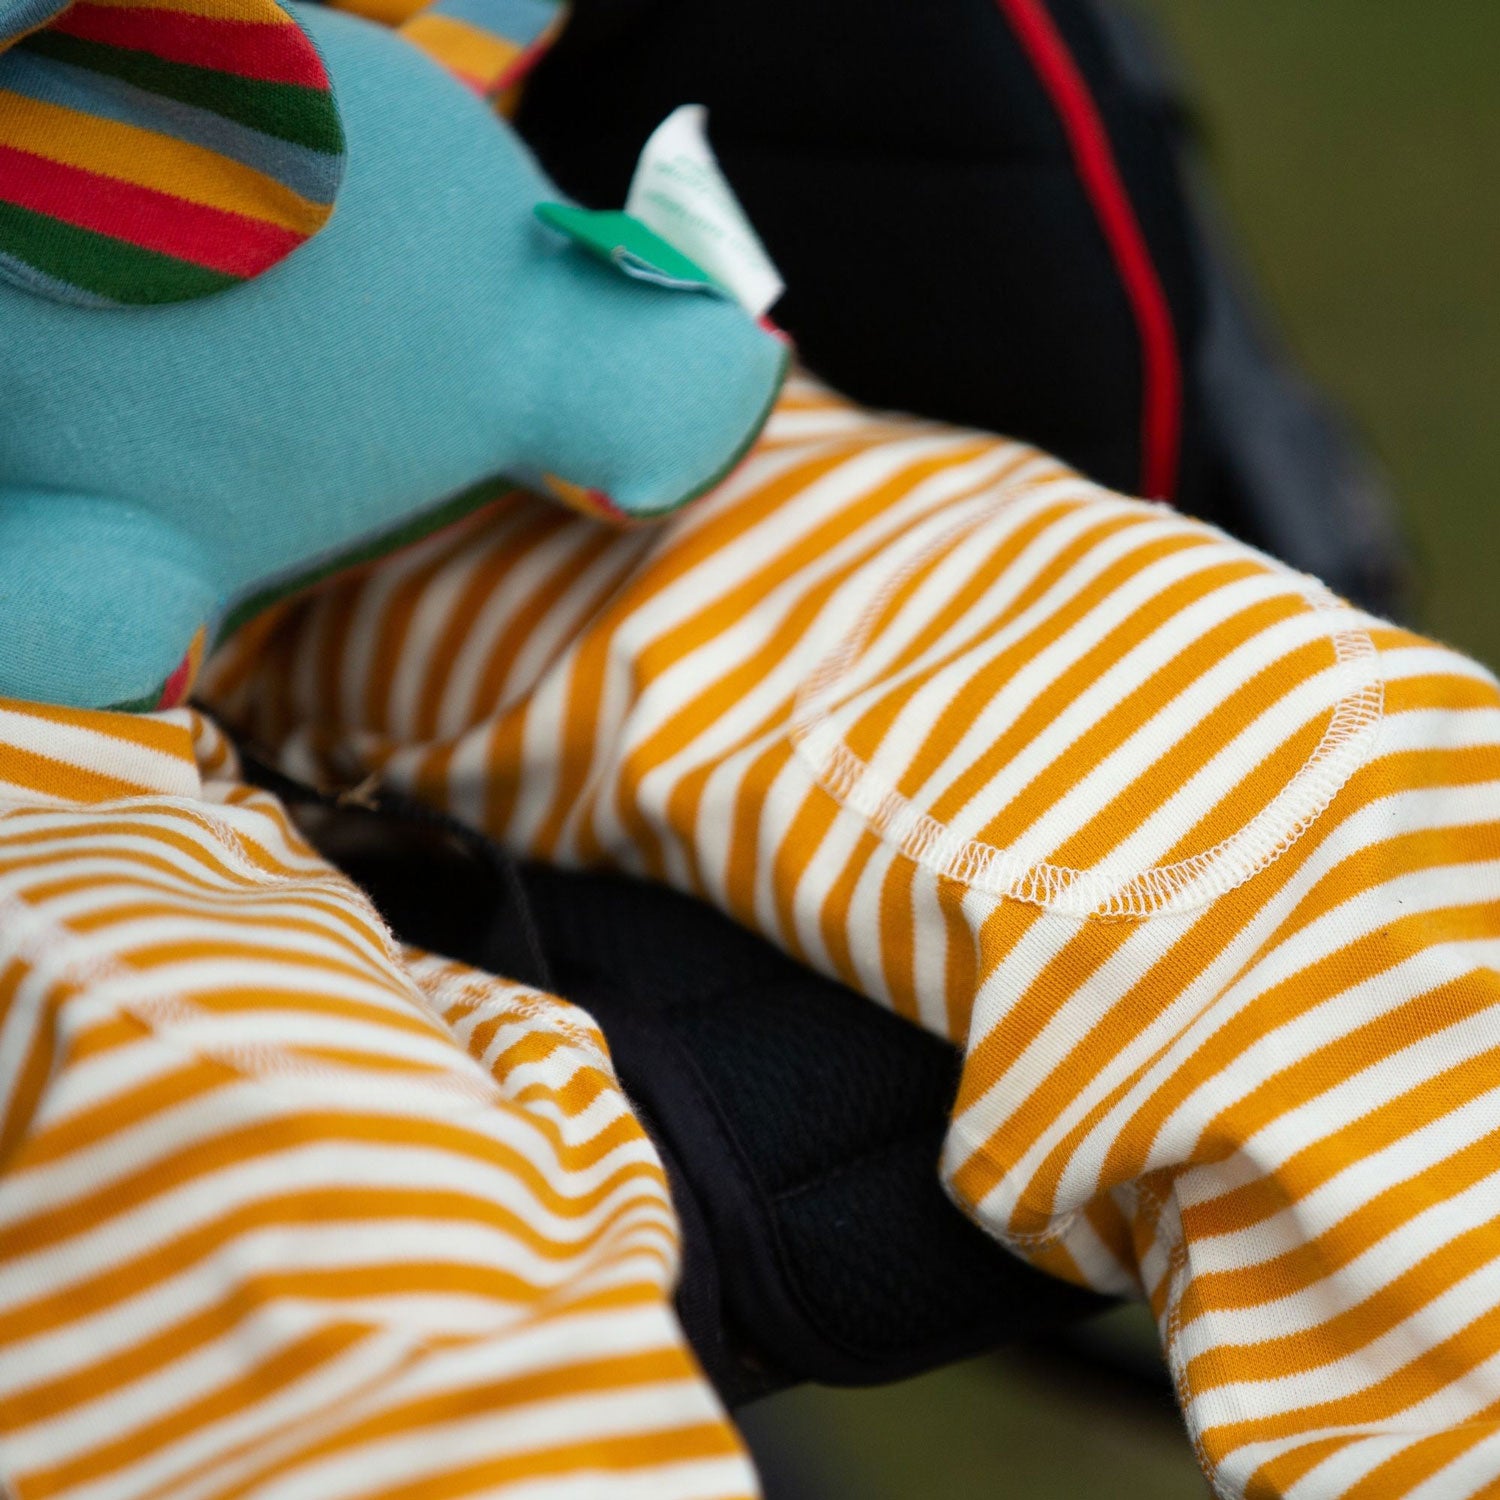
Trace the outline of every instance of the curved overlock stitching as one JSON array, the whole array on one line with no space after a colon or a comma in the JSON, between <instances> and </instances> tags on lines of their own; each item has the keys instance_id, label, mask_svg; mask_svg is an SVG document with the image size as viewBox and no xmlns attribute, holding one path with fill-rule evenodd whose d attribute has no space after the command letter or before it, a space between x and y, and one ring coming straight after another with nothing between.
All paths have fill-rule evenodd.
<instances>
[{"instance_id":1,"label":"curved overlock stitching","mask_svg":"<svg viewBox=\"0 0 1500 1500\"><path fill-rule=\"evenodd\" d=\"M1122 883L1093 871L1022 860L1007 849L959 837L884 779L842 741L825 705L863 652L887 603L917 572L976 532L1025 485L1003 486L980 516L966 516L908 559L877 590L851 631L822 658L798 689L790 732L794 750L818 783L842 807L858 815L875 834L917 865L975 891L1068 915L1107 919L1136 919L1195 910L1240 885L1274 863L1310 829L1354 773L1370 758L1384 714L1384 684L1377 671L1378 649L1352 609L1313 578L1286 570L1313 611L1349 615L1349 622L1328 635L1341 692L1318 745L1272 801L1234 833L1207 851L1141 872Z\"/></svg>"}]
</instances>

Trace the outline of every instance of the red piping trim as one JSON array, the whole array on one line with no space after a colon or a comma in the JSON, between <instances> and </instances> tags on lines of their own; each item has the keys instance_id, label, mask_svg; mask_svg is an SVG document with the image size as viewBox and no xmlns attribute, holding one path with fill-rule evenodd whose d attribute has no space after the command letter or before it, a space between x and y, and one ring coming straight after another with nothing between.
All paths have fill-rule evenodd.
<instances>
[{"instance_id":1,"label":"red piping trim","mask_svg":"<svg viewBox=\"0 0 1500 1500\"><path fill-rule=\"evenodd\" d=\"M1079 174L1128 297L1138 329L1142 351L1141 493L1148 498L1170 498L1176 489L1181 441L1181 373L1176 335L1171 310L1119 170L1109 137L1087 84L1041 0L995 0L1025 50L1062 123Z\"/></svg>"}]
</instances>

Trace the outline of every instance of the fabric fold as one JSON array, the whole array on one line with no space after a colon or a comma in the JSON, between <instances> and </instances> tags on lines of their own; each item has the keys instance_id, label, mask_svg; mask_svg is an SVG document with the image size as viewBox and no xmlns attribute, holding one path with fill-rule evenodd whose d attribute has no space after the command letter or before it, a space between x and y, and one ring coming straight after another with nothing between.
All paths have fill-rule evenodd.
<instances>
[{"instance_id":1,"label":"fabric fold","mask_svg":"<svg viewBox=\"0 0 1500 1500\"><path fill-rule=\"evenodd\" d=\"M1200 523L1098 490L1026 446L929 423L863 413L807 381L793 384L749 462L699 506L650 539L615 536L517 497L480 525L290 608L244 660L231 645L209 675L219 706L306 776L386 779L538 858L645 873L705 897L807 962L967 1047L964 1077L942 1165L950 1192L991 1234L1044 1269L1090 1286L1146 1296L1155 1311L1200 1461L1222 1496L1476 1495L1500 1480L1495 1266L1500 1260L1490 1147L1500 1127L1492 1019L1500 993L1500 687L1464 657L1321 596L1305 579Z\"/></svg>"}]
</instances>

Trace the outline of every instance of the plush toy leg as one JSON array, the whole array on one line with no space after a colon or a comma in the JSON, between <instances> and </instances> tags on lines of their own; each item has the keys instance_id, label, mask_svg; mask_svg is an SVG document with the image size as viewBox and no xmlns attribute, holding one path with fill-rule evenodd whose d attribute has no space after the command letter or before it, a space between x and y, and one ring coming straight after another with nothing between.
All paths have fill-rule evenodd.
<instances>
[{"instance_id":1,"label":"plush toy leg","mask_svg":"<svg viewBox=\"0 0 1500 1500\"><path fill-rule=\"evenodd\" d=\"M786 370L789 346L753 323L737 305L692 292L644 286L577 250L538 261L528 304L519 317L507 353L514 362L524 354L535 377L516 391L524 401L510 419L511 430L526 435L526 481L585 511L619 518L661 515L703 491L732 469L763 427Z\"/></svg>"},{"instance_id":2,"label":"plush toy leg","mask_svg":"<svg viewBox=\"0 0 1500 1500\"><path fill-rule=\"evenodd\" d=\"M84 707L154 707L193 649L195 638L218 611L211 570L193 542L150 512L106 498L0 488L0 696Z\"/></svg>"}]
</instances>

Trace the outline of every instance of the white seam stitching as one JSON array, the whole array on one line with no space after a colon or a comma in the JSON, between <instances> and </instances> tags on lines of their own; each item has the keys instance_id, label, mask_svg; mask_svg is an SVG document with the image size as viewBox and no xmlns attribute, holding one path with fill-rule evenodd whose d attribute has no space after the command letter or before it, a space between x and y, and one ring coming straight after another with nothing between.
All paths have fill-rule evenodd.
<instances>
[{"instance_id":1,"label":"white seam stitching","mask_svg":"<svg viewBox=\"0 0 1500 1500\"><path fill-rule=\"evenodd\" d=\"M490 983L514 984L499 977L476 974L451 973L439 978L432 991L422 991L425 1002L442 1018L441 1007L448 1006L502 1022L537 1020L588 1055L589 1059L613 1080L614 1071L596 1036L581 1025L558 1013L569 1003L528 986L514 986L500 999L490 992Z\"/></svg>"},{"instance_id":2,"label":"white seam stitching","mask_svg":"<svg viewBox=\"0 0 1500 1500\"><path fill-rule=\"evenodd\" d=\"M1183 1230L1180 1209L1174 1206L1165 1228L1171 1242L1168 1247L1166 1326L1162 1339L1163 1354L1173 1386L1174 1394L1200 1468L1217 1500L1241 1500L1240 1492L1231 1490L1204 1444L1200 1425L1195 1425L1189 1414L1191 1402L1186 1363L1181 1356L1179 1343L1182 1326L1181 1307L1187 1273L1187 1241ZM1162 1210L1168 1206L1168 1196L1164 1188L1158 1195L1158 1229Z\"/></svg>"},{"instance_id":3,"label":"white seam stitching","mask_svg":"<svg viewBox=\"0 0 1500 1500\"><path fill-rule=\"evenodd\" d=\"M191 1043L163 1028L220 1021L180 991L167 991L139 1000L109 1002L116 1013L132 1016L160 1039L193 1056L217 1062L253 1082L268 1082L277 1077L320 1078L345 1081L368 1075L356 1067L342 1069L314 1059L300 1057L276 1045L259 1043L235 1043L206 1046ZM31 963L63 949L65 955L57 979L77 986L84 995L107 983L129 983L143 977L127 968L115 954L85 952L78 936L16 893L0 897L0 930L7 932L9 952ZM472 1104L490 1106L505 1101L495 1082L435 1074L401 1077L401 1084L464 1098Z\"/></svg>"},{"instance_id":4,"label":"white seam stitching","mask_svg":"<svg viewBox=\"0 0 1500 1500\"><path fill-rule=\"evenodd\" d=\"M50 813L71 810L101 818L143 816L160 811L181 816L213 837L205 854L219 853L226 867L256 889L269 890L277 886L301 886L349 908L366 923L389 964L401 971L404 967L401 951L367 892L322 857L302 835L285 804L272 793L259 788L250 789L271 799L282 813L292 839L300 838L319 864L304 870L289 869L269 870L252 860L242 834L203 805L185 798L163 794L148 794L96 803L20 804L0 810L0 817L29 813ZM250 808L254 816L267 816Z\"/></svg>"},{"instance_id":5,"label":"white seam stitching","mask_svg":"<svg viewBox=\"0 0 1500 1500\"><path fill-rule=\"evenodd\" d=\"M884 605L918 569L985 523L1021 484L999 489L992 506L977 517L965 517L908 560L878 589L851 632L828 652L799 687L790 732L794 750L825 791L902 854L932 872L981 893L1043 907L1061 914L1105 918L1137 918L1192 910L1238 886L1274 863L1308 831L1370 754L1384 711L1384 685L1376 669L1379 654L1367 630L1355 623L1334 630L1328 638L1335 657L1335 670L1346 681L1318 745L1272 801L1244 825L1213 848L1170 864L1146 870L1120 884L1091 871L1020 860L1006 849L959 837L880 776L841 740L823 704L862 651ZM1314 579L1303 576L1303 596L1315 612L1345 612L1350 608Z\"/></svg>"}]
</instances>

